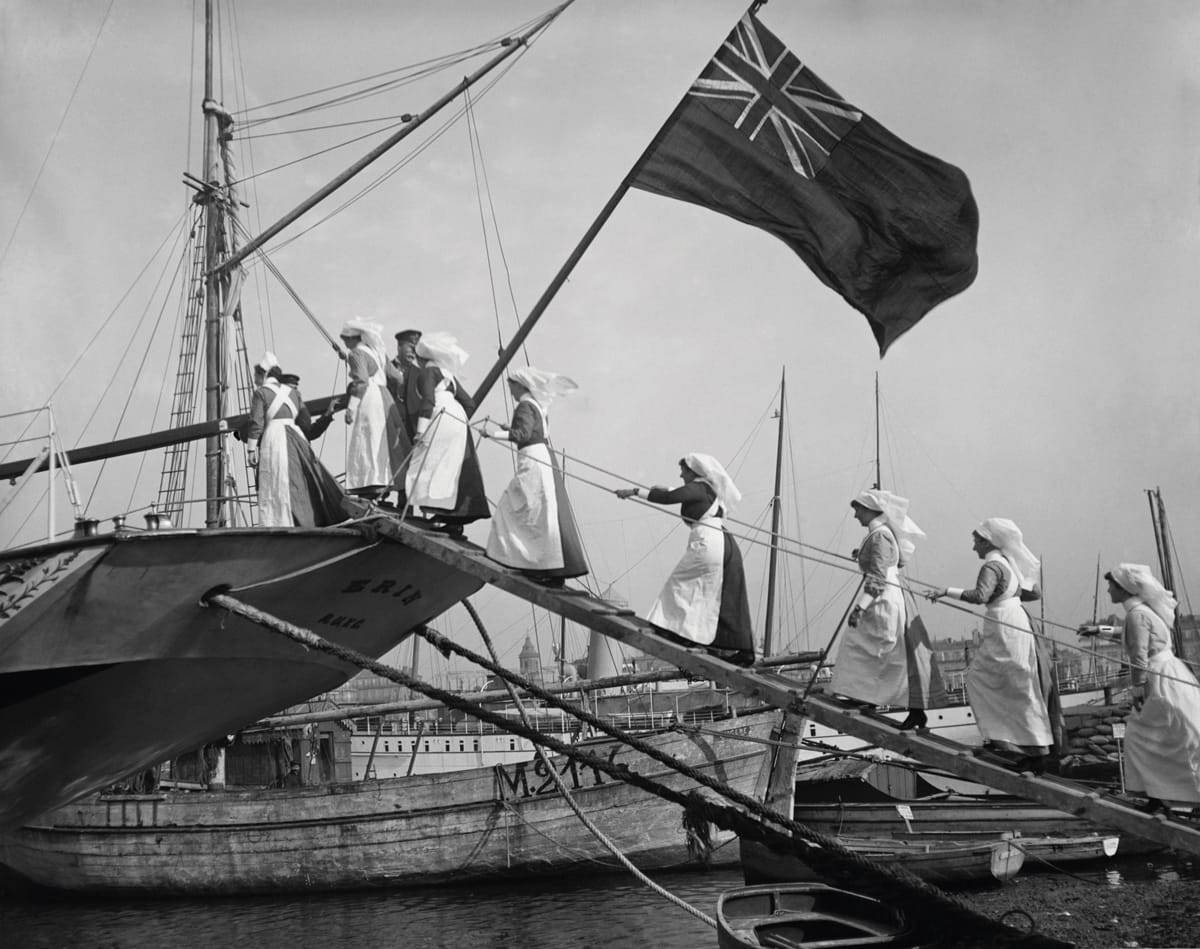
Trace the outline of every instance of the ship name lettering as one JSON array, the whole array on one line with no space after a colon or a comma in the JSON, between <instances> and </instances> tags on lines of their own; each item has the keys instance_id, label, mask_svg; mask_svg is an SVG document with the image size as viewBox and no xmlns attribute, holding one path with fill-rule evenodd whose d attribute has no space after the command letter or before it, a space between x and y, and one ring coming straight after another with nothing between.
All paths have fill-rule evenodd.
<instances>
[{"instance_id":1,"label":"ship name lettering","mask_svg":"<svg viewBox=\"0 0 1200 949\"><path fill-rule=\"evenodd\" d=\"M360 628L364 622L364 618L342 616L337 614L327 613L318 620L318 623L339 628L354 629Z\"/></svg>"},{"instance_id":2,"label":"ship name lettering","mask_svg":"<svg viewBox=\"0 0 1200 949\"><path fill-rule=\"evenodd\" d=\"M389 579L363 578L352 580L343 588L342 593L360 593L365 592L389 595L396 598L400 598L403 605L407 605L422 597L421 590L409 582L398 587L398 581Z\"/></svg>"},{"instance_id":3,"label":"ship name lettering","mask_svg":"<svg viewBox=\"0 0 1200 949\"><path fill-rule=\"evenodd\" d=\"M518 762L512 768L511 774L506 765L495 765L495 773L503 791L504 787L515 796L528 797L541 796L557 792L557 783L542 761L539 759L533 762ZM563 782L572 789L577 790L584 786L584 779L581 779L580 768L573 759L567 759L558 771L559 777L567 779ZM584 765L583 771L585 778L588 770L592 771L591 784L595 786L605 783L605 776L597 768ZM531 790L528 769L532 763L533 778L541 780Z\"/></svg>"}]
</instances>

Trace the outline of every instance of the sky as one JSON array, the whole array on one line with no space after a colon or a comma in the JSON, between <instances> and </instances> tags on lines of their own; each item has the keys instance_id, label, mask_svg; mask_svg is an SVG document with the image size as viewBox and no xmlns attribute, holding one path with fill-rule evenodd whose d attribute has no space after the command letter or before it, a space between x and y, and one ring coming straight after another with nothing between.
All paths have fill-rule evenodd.
<instances>
[{"instance_id":1,"label":"sky","mask_svg":"<svg viewBox=\"0 0 1200 949\"><path fill-rule=\"evenodd\" d=\"M552 439L568 456L571 492L593 569L590 582L644 612L683 548L686 533L670 512L614 498L612 487L676 483L680 456L703 450L724 460L745 495L735 517L761 638L766 566L762 528L769 523L780 379L787 373L783 529L813 556L782 558L776 648L822 648L857 582L846 556L862 537L847 503L875 480L875 388L878 379L882 485L911 499L911 516L926 531L908 576L935 586L973 584L972 528L987 516L1012 517L1044 564L1045 617L1061 635L1092 618L1097 563L1156 562L1146 489L1161 488L1175 543L1179 594L1200 566L1200 415L1197 410L1200 231L1200 7L1190 1L771 0L758 17L829 86L911 144L964 169L980 209L979 275L972 287L936 308L881 359L866 322L775 238L703 209L636 191L623 199L527 341L529 362L574 377L581 389L552 407ZM489 88L473 92L472 125L459 120L417 153L418 134L267 248L271 259L331 335L352 315L378 319L390 333L409 327L454 332L472 356L463 376L472 390L744 9L741 0L578 0ZM184 0L11 0L0 6L0 298L7 344L0 353L1 415L49 404L68 447L164 427L159 399L175 375L166 326L176 306L151 303L175 262L161 252L188 204L181 173L200 171L196 16ZM507 34L551 8L543 1L258 2L223 11L220 98L230 108L267 103L417 63ZM251 233L277 219L379 141L331 148L376 126L239 140ZM269 347L313 399L345 384L329 347L259 264L244 300L251 357ZM144 510L157 493L157 459L147 460L75 471L90 516ZM530 634L548 658L556 626L505 594L485 589L473 601L510 659ZM478 63L460 65L353 107L358 118L420 112ZM1 542L28 542L46 531L46 510L20 497L0 514ZM966 636L975 618L947 606L921 606L933 636ZM487 442L480 449L489 496L496 500L512 470L510 453ZM332 470L344 470L344 433L339 423L319 448ZM280 131L343 121L331 112L280 121ZM497 388L476 416L504 419L507 409ZM460 609L441 625L478 645ZM326 220L328 212L394 167L373 191ZM0 441L17 439L25 419L3 418ZM60 497L55 530L70 530L71 508ZM567 655L579 655L587 639L573 629ZM10 460L33 454L22 445L4 447Z\"/></svg>"}]
</instances>

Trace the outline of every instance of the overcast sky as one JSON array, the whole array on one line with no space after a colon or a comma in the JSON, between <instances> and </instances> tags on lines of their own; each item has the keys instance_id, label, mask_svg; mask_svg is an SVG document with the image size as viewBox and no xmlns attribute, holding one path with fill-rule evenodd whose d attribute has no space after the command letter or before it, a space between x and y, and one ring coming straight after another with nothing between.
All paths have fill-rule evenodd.
<instances>
[{"instance_id":1,"label":"overcast sky","mask_svg":"<svg viewBox=\"0 0 1200 949\"><path fill-rule=\"evenodd\" d=\"M1172 524L1183 591L1200 563L1200 427L1196 387L1200 246L1200 7L1189 1L772 0L759 19L828 84L905 140L965 170L980 208L979 278L879 357L867 323L774 238L702 209L636 191L626 197L529 339L529 361L576 378L581 391L553 407L552 436L574 472L602 485L676 483L679 456L701 450L725 459L746 497L736 519L766 525L777 432L769 416L786 368L788 461L782 494L788 535L843 556L861 539L847 502L874 479L874 375L881 385L883 485L912 499L911 514L927 533L909 575L930 584L970 585L977 570L969 533L984 516L1013 517L1045 564L1046 618L1069 627L1091 619L1096 562L1156 562L1145 490L1160 486ZM89 444L166 425L151 412L173 375L166 325L176 314L145 303L175 262L157 251L187 207L181 172L199 173L198 21L183 0L12 0L0 6L0 303L7 343L0 358L4 413L52 403L66 444ZM403 159L404 167L346 210L270 253L273 261L331 334L351 315L379 318L390 332L411 326L454 331L472 355L464 376L472 389L640 153L745 8L740 0L578 0L490 91L475 92L476 159L461 120L417 156L404 145L325 207L331 211ZM259 2L224 13L221 100L230 108L265 103L413 64L505 34L550 8L541 2ZM597 583L645 611L682 549L686 533L667 516L577 480L571 487ZM241 160L251 232L274 220L372 146L377 137L268 174L264 173L375 127L346 126L317 133L255 138ZM252 357L270 347L314 398L344 384L330 349L261 266L252 269L245 310ZM822 646L850 597L855 575L843 568L784 558L783 646ZM156 496L159 459L109 467L93 496L97 465L76 471L92 517L145 507ZM357 107L360 118L421 111L477 64L464 64ZM484 590L475 601L513 659L534 618L506 595ZM3 543L45 532L45 514L14 503L0 522ZM488 442L481 447L489 495L497 498L511 470L508 452ZM766 556L740 526L760 626ZM934 635L963 635L971 617L927 604L923 612ZM331 469L344 470L341 422L320 448ZM279 122L278 131L343 121L332 111ZM478 414L505 417L497 389ZM538 641L548 656L551 625L537 616ZM499 228L484 245L480 208ZM70 507L59 499L58 530L70 529ZM311 214L283 236L298 235L323 215ZM465 614L443 624L471 637Z\"/></svg>"}]
</instances>

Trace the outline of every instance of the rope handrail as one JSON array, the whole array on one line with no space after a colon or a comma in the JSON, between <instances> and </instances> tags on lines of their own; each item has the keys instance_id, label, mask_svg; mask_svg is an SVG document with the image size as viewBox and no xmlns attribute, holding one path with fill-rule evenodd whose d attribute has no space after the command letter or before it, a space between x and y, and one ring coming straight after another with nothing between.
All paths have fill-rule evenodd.
<instances>
[{"instance_id":1,"label":"rope handrail","mask_svg":"<svg viewBox=\"0 0 1200 949\"><path fill-rule=\"evenodd\" d=\"M780 534L776 546L779 553L821 566L826 566L852 574L857 574L859 569L853 558ZM1018 631L1029 632L1036 639L1090 658L1101 659L1128 669L1133 667L1127 658L1117 658L1087 647L1057 639L1053 636L1037 630L1026 631L1021 627L998 620L999 624ZM913 596L927 596L934 604L977 616L975 612L960 605L931 597L908 589L913 585L923 587L930 591L944 589L939 585L909 577L896 581L890 581L881 577L880 582L898 587ZM572 456L572 460L576 464L644 488L649 486L625 478L609 470ZM613 489L599 482L565 470L563 476L611 494ZM770 541L735 531L729 531L735 538L751 546L770 547ZM510 451L515 451L508 442L485 434L481 427L494 420L486 418L470 422L467 427L477 427L484 439L508 446ZM633 497L634 503L676 520L678 515L659 505ZM1075 633L1078 627L1040 618L1037 625ZM763 533L765 529L726 516L722 521L727 524L731 523L757 534ZM815 551L826 557L837 558L832 561L804 553L805 549ZM1192 669L1197 665L1182 657L1177 657ZM541 464L547 463L532 459Z\"/></svg>"}]
</instances>

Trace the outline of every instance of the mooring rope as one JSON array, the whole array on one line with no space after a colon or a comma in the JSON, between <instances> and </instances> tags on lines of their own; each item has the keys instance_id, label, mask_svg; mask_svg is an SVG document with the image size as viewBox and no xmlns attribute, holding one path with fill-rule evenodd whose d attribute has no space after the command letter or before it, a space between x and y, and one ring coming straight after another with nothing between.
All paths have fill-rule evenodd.
<instances>
[{"instance_id":1,"label":"mooring rope","mask_svg":"<svg viewBox=\"0 0 1200 949\"><path fill-rule=\"evenodd\" d=\"M504 729L612 777L696 813L722 829L732 831L744 839L757 841L780 853L798 855L821 870L831 880L889 903L904 895L911 904L940 918L939 933L946 933L951 925L960 929L951 937L939 935L947 946L978 946L983 936L997 945L1019 945L1044 949L1070 949L1070 944L1035 933L1022 933L975 912L967 904L901 869L882 867L784 815L774 814L750 797L728 788L725 797L787 830L791 836L777 832L741 809L708 799L696 791L683 793L640 775L626 765L613 763L574 747L535 729L530 729L459 696L269 614L216 590L200 598L199 605L228 610L308 648L319 651L436 699L447 706ZM676 761L673 769L709 786L711 780Z\"/></svg>"},{"instance_id":2,"label":"mooring rope","mask_svg":"<svg viewBox=\"0 0 1200 949\"><path fill-rule=\"evenodd\" d=\"M554 782L556 788L579 820L608 851L638 880L668 901L678 906L715 929L717 925L716 920L698 908L673 894L641 872L626 856L621 850L581 809L558 771L554 767L542 746L535 744L535 751ZM463 603L492 656L493 664L498 667L499 663L492 641L478 613L469 601L464 598ZM526 728L532 728L527 711L514 685L505 679L505 686Z\"/></svg>"}]
</instances>

